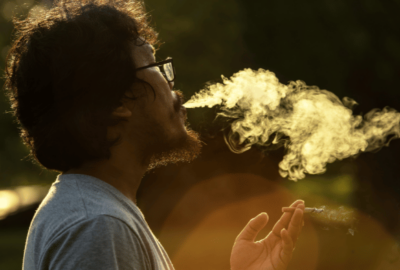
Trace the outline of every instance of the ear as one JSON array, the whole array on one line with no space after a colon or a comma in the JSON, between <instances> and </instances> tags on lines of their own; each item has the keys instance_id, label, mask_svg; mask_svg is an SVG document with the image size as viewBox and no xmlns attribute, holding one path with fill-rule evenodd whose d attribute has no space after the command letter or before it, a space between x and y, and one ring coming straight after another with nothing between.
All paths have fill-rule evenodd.
<instances>
[{"instance_id":1,"label":"ear","mask_svg":"<svg viewBox=\"0 0 400 270\"><path fill-rule=\"evenodd\" d=\"M122 105L116 108L112 113L113 116L119 118L128 118L132 116L132 113L130 109L124 104L122 104Z\"/></svg>"}]
</instances>

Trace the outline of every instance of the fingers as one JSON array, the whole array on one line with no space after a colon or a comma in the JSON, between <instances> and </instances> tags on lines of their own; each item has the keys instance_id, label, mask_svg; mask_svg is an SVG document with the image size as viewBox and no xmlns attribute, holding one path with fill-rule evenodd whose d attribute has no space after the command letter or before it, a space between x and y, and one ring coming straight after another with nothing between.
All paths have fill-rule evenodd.
<instances>
[{"instance_id":1,"label":"fingers","mask_svg":"<svg viewBox=\"0 0 400 270\"><path fill-rule=\"evenodd\" d=\"M294 214L290 212L285 212L280 219L275 225L272 231L276 236L280 237L281 230L288 227L292 217ZM297 206L302 205L303 205L304 208L304 201L302 200L297 200L289 207L292 208L297 208Z\"/></svg>"},{"instance_id":2,"label":"fingers","mask_svg":"<svg viewBox=\"0 0 400 270\"><path fill-rule=\"evenodd\" d=\"M292 213L298 208L288 207L282 207L282 212L292 212Z\"/></svg>"},{"instance_id":3,"label":"fingers","mask_svg":"<svg viewBox=\"0 0 400 270\"><path fill-rule=\"evenodd\" d=\"M280 256L283 263L286 265L288 264L292 256L293 251L294 247L294 244L291 237L286 229L282 229L280 235L281 235L282 243L282 248Z\"/></svg>"},{"instance_id":4,"label":"fingers","mask_svg":"<svg viewBox=\"0 0 400 270\"><path fill-rule=\"evenodd\" d=\"M302 200L297 200L291 204L290 207L296 207L300 204L304 204L304 201Z\"/></svg>"},{"instance_id":5,"label":"fingers","mask_svg":"<svg viewBox=\"0 0 400 270\"><path fill-rule=\"evenodd\" d=\"M290 236L292 239L294 246L303 226L303 220L304 208L305 208L304 204L299 204L294 212L288 227L288 232Z\"/></svg>"},{"instance_id":6,"label":"fingers","mask_svg":"<svg viewBox=\"0 0 400 270\"><path fill-rule=\"evenodd\" d=\"M261 230L268 222L269 218L267 214L268 213L261 213L256 217L250 220L248 223L236 239L236 241L242 240L251 241L255 242L254 241L256 237Z\"/></svg>"}]
</instances>

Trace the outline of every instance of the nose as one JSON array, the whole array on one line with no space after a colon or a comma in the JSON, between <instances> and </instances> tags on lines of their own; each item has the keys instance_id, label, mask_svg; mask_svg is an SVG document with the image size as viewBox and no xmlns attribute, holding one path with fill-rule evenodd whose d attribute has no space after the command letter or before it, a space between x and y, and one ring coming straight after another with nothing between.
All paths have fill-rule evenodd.
<instances>
[{"instance_id":1,"label":"nose","mask_svg":"<svg viewBox=\"0 0 400 270\"><path fill-rule=\"evenodd\" d=\"M168 82L169 85L171 90L172 90L174 86L174 82Z\"/></svg>"}]
</instances>

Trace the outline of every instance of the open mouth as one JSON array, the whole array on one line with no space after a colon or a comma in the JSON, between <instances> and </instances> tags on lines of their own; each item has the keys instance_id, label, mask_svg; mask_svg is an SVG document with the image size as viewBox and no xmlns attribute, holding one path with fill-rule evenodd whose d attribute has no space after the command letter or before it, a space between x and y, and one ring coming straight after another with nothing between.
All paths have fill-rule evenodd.
<instances>
[{"instance_id":1,"label":"open mouth","mask_svg":"<svg viewBox=\"0 0 400 270\"><path fill-rule=\"evenodd\" d=\"M186 121L187 115L187 111L185 107L183 106L181 106L180 111L180 113L181 111Z\"/></svg>"}]
</instances>

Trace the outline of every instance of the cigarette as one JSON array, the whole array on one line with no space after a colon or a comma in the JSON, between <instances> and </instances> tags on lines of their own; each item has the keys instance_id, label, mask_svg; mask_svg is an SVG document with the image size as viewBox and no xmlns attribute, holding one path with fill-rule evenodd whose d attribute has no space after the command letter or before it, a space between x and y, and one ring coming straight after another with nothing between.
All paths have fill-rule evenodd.
<instances>
[{"instance_id":1,"label":"cigarette","mask_svg":"<svg viewBox=\"0 0 400 270\"><path fill-rule=\"evenodd\" d=\"M304 213L321 213L325 210L324 209L320 208L311 208L307 207L304 209ZM298 208L288 207L283 207L282 210L282 212L293 212Z\"/></svg>"}]
</instances>

